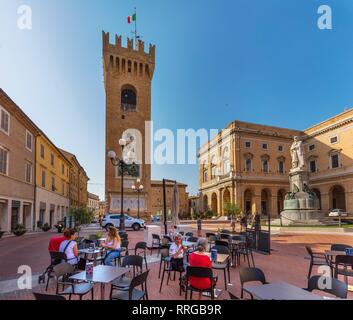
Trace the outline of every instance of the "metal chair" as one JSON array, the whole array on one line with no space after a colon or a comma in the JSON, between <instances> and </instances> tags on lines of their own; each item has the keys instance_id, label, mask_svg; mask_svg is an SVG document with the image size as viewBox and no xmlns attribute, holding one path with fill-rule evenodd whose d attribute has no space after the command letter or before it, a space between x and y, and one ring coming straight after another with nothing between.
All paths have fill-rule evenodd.
<instances>
[{"instance_id":1,"label":"metal chair","mask_svg":"<svg viewBox=\"0 0 353 320\"><path fill-rule=\"evenodd\" d=\"M312 271L313 266L321 266L325 265L330 266L330 264L325 254L323 253L313 252L312 248L309 246L305 246L306 249L310 257L310 263L308 275L308 279L310 279Z\"/></svg>"},{"instance_id":2,"label":"metal chair","mask_svg":"<svg viewBox=\"0 0 353 320\"><path fill-rule=\"evenodd\" d=\"M159 270L158 280L159 278L160 280L162 268L162 264L168 264L170 262L169 249L167 248L163 248L160 253L161 255Z\"/></svg>"},{"instance_id":3,"label":"metal chair","mask_svg":"<svg viewBox=\"0 0 353 320\"><path fill-rule=\"evenodd\" d=\"M143 262L143 257L142 257L138 255L131 255L124 257L121 268L132 268L133 273L133 277L134 277L138 274L142 274ZM124 276L117 279L112 282L110 294L110 299L112 299L113 293L113 292L117 290L120 291L127 291L129 288L132 280L133 279L128 277Z\"/></svg>"},{"instance_id":4,"label":"metal chair","mask_svg":"<svg viewBox=\"0 0 353 320\"><path fill-rule=\"evenodd\" d=\"M139 255L142 254L145 262L146 270L148 269L147 258L147 253L146 255L147 247L147 243L145 242L137 242L135 246L135 255Z\"/></svg>"},{"instance_id":5,"label":"metal chair","mask_svg":"<svg viewBox=\"0 0 353 320\"><path fill-rule=\"evenodd\" d=\"M228 290L228 293L231 301L232 300L239 300L239 298L230 292Z\"/></svg>"},{"instance_id":6,"label":"metal chair","mask_svg":"<svg viewBox=\"0 0 353 320\"><path fill-rule=\"evenodd\" d=\"M193 232L187 232L185 235L185 237L193 237Z\"/></svg>"},{"instance_id":7,"label":"metal chair","mask_svg":"<svg viewBox=\"0 0 353 320\"><path fill-rule=\"evenodd\" d=\"M241 268L239 273L240 277L241 287L241 299L243 299L244 293L245 292L247 292L251 297L253 300L253 296L244 286L244 284L250 282L260 282L263 284L268 284L268 283L262 270L258 268Z\"/></svg>"},{"instance_id":8,"label":"metal chair","mask_svg":"<svg viewBox=\"0 0 353 320\"><path fill-rule=\"evenodd\" d=\"M345 282L348 286L348 277L353 277L353 269L352 271L353 265L353 256L345 255L338 255L337 257L336 255L335 266L334 276L337 280L339 275L343 275L345 280ZM352 267L349 270L348 267Z\"/></svg>"},{"instance_id":9,"label":"metal chair","mask_svg":"<svg viewBox=\"0 0 353 320\"><path fill-rule=\"evenodd\" d=\"M245 262L245 258L247 260L249 269L251 267L249 255L251 258L253 268L254 266L255 268L255 263L253 254L252 250L253 246L253 243L251 239L250 238L246 238L245 242L240 244L237 249L238 264L240 265L240 256L243 255Z\"/></svg>"},{"instance_id":10,"label":"metal chair","mask_svg":"<svg viewBox=\"0 0 353 320\"><path fill-rule=\"evenodd\" d=\"M51 295L42 293L32 292L35 298L35 300L44 301L65 301L66 299L65 297L58 295Z\"/></svg>"},{"instance_id":11,"label":"metal chair","mask_svg":"<svg viewBox=\"0 0 353 320\"><path fill-rule=\"evenodd\" d=\"M186 240L189 242L193 243L197 243L199 239L198 237L191 236Z\"/></svg>"},{"instance_id":12,"label":"metal chair","mask_svg":"<svg viewBox=\"0 0 353 320\"><path fill-rule=\"evenodd\" d=\"M157 234L152 234L152 242L150 250L151 252L151 256L152 254L152 250L154 249L158 249L158 255L160 254L161 244L161 240L159 235Z\"/></svg>"},{"instance_id":13,"label":"metal chair","mask_svg":"<svg viewBox=\"0 0 353 320\"><path fill-rule=\"evenodd\" d=\"M326 292L335 296L342 299L346 299L347 297L348 289L348 285L345 283L334 278L329 277L325 277L325 280L321 275L317 275L312 277L308 280L308 287L306 290L310 292L317 290L321 291ZM324 281L324 286L320 286L320 281Z\"/></svg>"},{"instance_id":14,"label":"metal chair","mask_svg":"<svg viewBox=\"0 0 353 320\"><path fill-rule=\"evenodd\" d=\"M50 260L51 260L50 264L45 272L41 277L44 277L43 282L45 281L45 273L47 273L47 277L46 290L47 292L48 288L50 279L51 278L54 276L52 274L54 270L53 271L54 266L59 264L63 262L67 262L67 257L65 253L61 252L50 251L49 253L50 255Z\"/></svg>"},{"instance_id":15,"label":"metal chair","mask_svg":"<svg viewBox=\"0 0 353 320\"><path fill-rule=\"evenodd\" d=\"M346 249L348 249L353 248L352 246L343 244L332 244L331 247L331 251L346 251Z\"/></svg>"},{"instance_id":16,"label":"metal chair","mask_svg":"<svg viewBox=\"0 0 353 320\"><path fill-rule=\"evenodd\" d=\"M226 289L227 291L227 272L228 274L228 278L230 283L230 258L228 258L226 262L222 263L218 263L214 262L212 264L212 268L216 270L223 270L224 274L225 291ZM217 253L221 254L225 254L230 256L230 251L228 247L219 245L216 245L211 248L217 250Z\"/></svg>"},{"instance_id":17,"label":"metal chair","mask_svg":"<svg viewBox=\"0 0 353 320\"><path fill-rule=\"evenodd\" d=\"M60 264L55 266L54 267L54 275L57 281L56 292L57 295L69 295L69 301L72 295L78 295L80 300L82 300L82 297L91 291L92 301L94 298L93 284L85 282L79 283L75 283L69 279L70 275L74 274L74 266L68 263L64 262ZM63 291L59 292L59 288L60 284L62 286L62 290Z\"/></svg>"},{"instance_id":18,"label":"metal chair","mask_svg":"<svg viewBox=\"0 0 353 320\"><path fill-rule=\"evenodd\" d=\"M212 300L214 300L215 279L214 279L212 270L211 268L195 267L188 266L187 269L186 274L186 278L187 284L185 290L185 300L187 300L188 292L190 289L190 300L192 300L193 291L202 293L207 291L210 295ZM209 278L210 282L210 287L205 289L199 289L194 287L189 284L189 281L190 277L199 278Z\"/></svg>"},{"instance_id":19,"label":"metal chair","mask_svg":"<svg viewBox=\"0 0 353 320\"><path fill-rule=\"evenodd\" d=\"M143 273L138 275L137 275L132 279L130 284L128 290L120 291L120 292L116 294L111 296L111 300L148 300L147 282L147 278L149 273L149 269ZM138 287L141 286L141 290L135 288L137 288Z\"/></svg>"}]
</instances>

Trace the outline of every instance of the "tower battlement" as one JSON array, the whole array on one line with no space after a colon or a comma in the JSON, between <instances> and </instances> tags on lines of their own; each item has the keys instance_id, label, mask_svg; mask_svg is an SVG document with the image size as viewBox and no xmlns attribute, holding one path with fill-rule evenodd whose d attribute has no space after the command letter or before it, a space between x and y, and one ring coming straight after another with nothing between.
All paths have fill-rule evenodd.
<instances>
[{"instance_id":1,"label":"tower battlement","mask_svg":"<svg viewBox=\"0 0 353 320\"><path fill-rule=\"evenodd\" d=\"M103 49L106 53L117 54L117 55L121 54L125 56L130 56L136 59L140 59L144 62L154 64L155 60L155 45L149 44L149 51L145 53L145 43L139 39L137 44L137 48L134 47L134 39L127 38L126 46L124 48L122 41L122 36L115 35L115 44L110 43L110 33L103 31L102 36L103 34Z\"/></svg>"}]
</instances>

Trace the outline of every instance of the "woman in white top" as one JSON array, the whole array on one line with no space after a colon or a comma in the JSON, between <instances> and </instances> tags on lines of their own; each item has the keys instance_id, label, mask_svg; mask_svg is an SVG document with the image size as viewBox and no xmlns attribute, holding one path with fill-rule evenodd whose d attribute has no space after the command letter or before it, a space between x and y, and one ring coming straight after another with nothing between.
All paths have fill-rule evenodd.
<instances>
[{"instance_id":1,"label":"woman in white top","mask_svg":"<svg viewBox=\"0 0 353 320\"><path fill-rule=\"evenodd\" d=\"M109 266L113 266L113 261L119 257L120 256L121 246L121 240L116 228L114 227L109 227L106 241L102 241L102 247L107 249L107 253L104 259L104 264Z\"/></svg>"},{"instance_id":2,"label":"woman in white top","mask_svg":"<svg viewBox=\"0 0 353 320\"><path fill-rule=\"evenodd\" d=\"M67 258L67 262L70 264L75 265L78 263L78 248L76 240L76 232L74 229L68 228L64 230L64 235L66 239L60 244L59 251L65 253Z\"/></svg>"},{"instance_id":3,"label":"woman in white top","mask_svg":"<svg viewBox=\"0 0 353 320\"><path fill-rule=\"evenodd\" d=\"M169 250L169 254L171 258L171 266L174 271L184 272L184 255L187 250L187 247L183 246L182 243L182 236L178 233L175 237L174 243L170 246Z\"/></svg>"}]
</instances>

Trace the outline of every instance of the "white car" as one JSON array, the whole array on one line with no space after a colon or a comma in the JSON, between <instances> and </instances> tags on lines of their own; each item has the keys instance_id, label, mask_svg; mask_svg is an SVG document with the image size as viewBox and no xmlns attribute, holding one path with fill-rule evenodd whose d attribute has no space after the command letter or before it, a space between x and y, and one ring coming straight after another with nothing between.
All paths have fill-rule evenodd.
<instances>
[{"instance_id":1,"label":"white car","mask_svg":"<svg viewBox=\"0 0 353 320\"><path fill-rule=\"evenodd\" d=\"M131 228L135 231L139 231L141 229L145 227L145 221L141 219L134 218L126 214L125 215L125 227L127 228ZM113 226L117 228L119 228L120 224L120 214L108 214L104 216L102 220L102 227L106 229L111 226Z\"/></svg>"},{"instance_id":2,"label":"white car","mask_svg":"<svg viewBox=\"0 0 353 320\"><path fill-rule=\"evenodd\" d=\"M348 214L341 209L334 209L329 213L329 217L347 217Z\"/></svg>"}]
</instances>

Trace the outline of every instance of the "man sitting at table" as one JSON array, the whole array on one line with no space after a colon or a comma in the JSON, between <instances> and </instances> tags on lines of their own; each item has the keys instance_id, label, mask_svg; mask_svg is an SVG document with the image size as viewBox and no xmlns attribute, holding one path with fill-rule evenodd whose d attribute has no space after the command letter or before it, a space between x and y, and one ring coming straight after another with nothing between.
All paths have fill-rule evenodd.
<instances>
[{"instance_id":1,"label":"man sitting at table","mask_svg":"<svg viewBox=\"0 0 353 320\"><path fill-rule=\"evenodd\" d=\"M191 267L199 267L208 268L212 269L212 263L210 258L207 254L206 256L207 244L207 240L205 239L199 239L197 243L197 250L189 255L189 263ZM211 285L211 282L209 278L189 277L189 282L190 286L195 288L201 290L209 289ZM216 278L214 278L214 285L216 282ZM200 292L199 298L201 298L201 294Z\"/></svg>"},{"instance_id":2,"label":"man sitting at table","mask_svg":"<svg viewBox=\"0 0 353 320\"><path fill-rule=\"evenodd\" d=\"M187 250L187 247L183 246L182 243L182 237L179 233L175 236L174 243L170 246L169 250L169 254L171 258L170 264L173 271L184 272L184 255Z\"/></svg>"}]
</instances>

